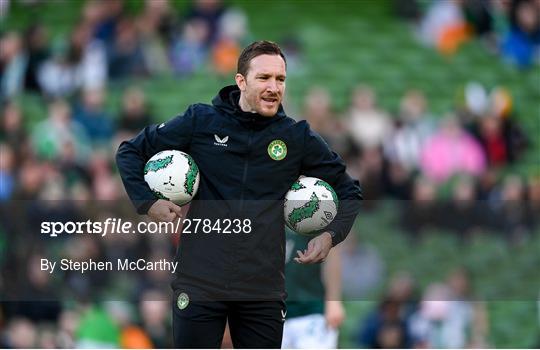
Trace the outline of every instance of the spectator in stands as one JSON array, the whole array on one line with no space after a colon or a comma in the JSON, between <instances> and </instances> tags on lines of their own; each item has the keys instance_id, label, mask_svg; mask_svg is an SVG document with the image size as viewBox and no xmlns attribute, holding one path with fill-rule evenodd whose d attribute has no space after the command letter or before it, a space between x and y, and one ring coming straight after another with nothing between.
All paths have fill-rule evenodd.
<instances>
[{"instance_id":1,"label":"spectator in stands","mask_svg":"<svg viewBox=\"0 0 540 350\"><path fill-rule=\"evenodd\" d=\"M18 166L23 159L30 153L28 142L27 132L24 127L23 122L23 116L19 105L13 102L9 102L4 105L0 127L0 140L11 146L15 156L16 160L15 166Z\"/></svg>"},{"instance_id":2,"label":"spectator in stands","mask_svg":"<svg viewBox=\"0 0 540 350\"><path fill-rule=\"evenodd\" d=\"M0 345L4 348L27 348L27 349L36 347L37 330L35 325L29 320L25 318L13 318L6 326L6 339L0 339Z\"/></svg>"},{"instance_id":3,"label":"spectator in stands","mask_svg":"<svg viewBox=\"0 0 540 350\"><path fill-rule=\"evenodd\" d=\"M385 195L391 198L405 200L409 200L411 197L411 191L413 184L413 176L414 172L404 167L401 163L389 160L385 160L382 176L382 183L385 191Z\"/></svg>"},{"instance_id":4,"label":"spectator in stands","mask_svg":"<svg viewBox=\"0 0 540 350\"><path fill-rule=\"evenodd\" d=\"M38 80L39 88L45 97L52 98L72 95L81 85L81 75L78 65L68 59L67 48L66 49L62 43L57 42L52 48L51 55L40 67L38 71Z\"/></svg>"},{"instance_id":5,"label":"spectator in stands","mask_svg":"<svg viewBox=\"0 0 540 350\"><path fill-rule=\"evenodd\" d=\"M116 26L115 38L109 54L109 74L112 79L118 79L136 76L143 76L148 74L148 70L146 66L143 51L143 49L134 19L128 18L123 18Z\"/></svg>"},{"instance_id":6,"label":"spectator in stands","mask_svg":"<svg viewBox=\"0 0 540 350\"><path fill-rule=\"evenodd\" d=\"M431 1L428 10L421 22L419 30L422 41L428 45L436 47L441 54L452 54L456 52L460 45L468 40L471 33L471 29L467 24L464 17L462 7L462 1L456 0Z\"/></svg>"},{"instance_id":7,"label":"spectator in stands","mask_svg":"<svg viewBox=\"0 0 540 350\"><path fill-rule=\"evenodd\" d=\"M498 170L489 168L486 171L476 178L476 186L477 200L484 201L488 204L493 201L496 188L498 184L499 178Z\"/></svg>"},{"instance_id":8,"label":"spectator in stands","mask_svg":"<svg viewBox=\"0 0 540 350\"><path fill-rule=\"evenodd\" d=\"M511 63L521 68L527 68L535 63L538 64L540 55L540 12L539 5L532 0L519 0L513 2L510 12L510 26L509 30L504 37L501 46L502 53L505 59Z\"/></svg>"},{"instance_id":9,"label":"spectator in stands","mask_svg":"<svg viewBox=\"0 0 540 350\"><path fill-rule=\"evenodd\" d=\"M226 10L220 18L218 24L218 31L219 37L225 37L235 41L239 46L245 43L249 34L249 27L248 18L246 14L242 9L238 8L232 8Z\"/></svg>"},{"instance_id":10,"label":"spectator in stands","mask_svg":"<svg viewBox=\"0 0 540 350\"><path fill-rule=\"evenodd\" d=\"M123 0L110 0L108 1L92 0L86 2L82 10L82 17L81 22L90 27L92 34L92 38L96 40L101 41L107 51L112 47L116 34L116 28L124 12L124 4Z\"/></svg>"},{"instance_id":11,"label":"spectator in stands","mask_svg":"<svg viewBox=\"0 0 540 350\"><path fill-rule=\"evenodd\" d=\"M283 38L280 41L284 51L287 56L288 61L287 62L290 73L288 73L292 76L302 76L306 74L306 67L303 61L304 49L302 41L299 37L298 33L294 32L284 34Z\"/></svg>"},{"instance_id":12,"label":"spectator in stands","mask_svg":"<svg viewBox=\"0 0 540 350\"><path fill-rule=\"evenodd\" d=\"M70 40L68 51L68 63L74 65L79 68L80 80L80 87L86 89L101 88L105 86L107 79L107 62L106 53L104 45L101 41L92 39L92 28L83 24L74 28Z\"/></svg>"},{"instance_id":13,"label":"spectator in stands","mask_svg":"<svg viewBox=\"0 0 540 350\"><path fill-rule=\"evenodd\" d=\"M4 20L4 18L8 16L10 5L10 1L8 0L2 0L4 1L0 1L0 20Z\"/></svg>"},{"instance_id":14,"label":"spectator in stands","mask_svg":"<svg viewBox=\"0 0 540 350\"><path fill-rule=\"evenodd\" d=\"M342 272L342 280L347 282L342 285L344 300L361 300L369 295L369 293L381 284L385 268L385 264L376 247L372 246L369 242L358 243L358 233L352 231L347 237L341 250Z\"/></svg>"},{"instance_id":15,"label":"spectator in stands","mask_svg":"<svg viewBox=\"0 0 540 350\"><path fill-rule=\"evenodd\" d=\"M452 189L452 198L443 205L443 210L446 214L441 216L441 226L454 232L460 239L465 240L469 239L471 235L479 232L485 227L484 220L485 215L488 215L487 206L484 202L476 200L476 193L475 184L473 178L466 176L459 176Z\"/></svg>"},{"instance_id":16,"label":"spectator in stands","mask_svg":"<svg viewBox=\"0 0 540 350\"><path fill-rule=\"evenodd\" d=\"M441 211L438 203L436 200L437 188L434 182L426 178L420 177L415 179L412 195L412 201L402 201L401 223L406 230L410 233L412 238L416 239L423 235L425 230L432 229L439 226L441 219Z\"/></svg>"},{"instance_id":17,"label":"spectator in stands","mask_svg":"<svg viewBox=\"0 0 540 350\"><path fill-rule=\"evenodd\" d=\"M172 328L170 322L168 322L169 307L168 298L161 290L150 289L144 292L139 303L139 313L142 317L141 321L152 342L156 348L170 348L172 345Z\"/></svg>"},{"instance_id":18,"label":"spectator in stands","mask_svg":"<svg viewBox=\"0 0 540 350\"><path fill-rule=\"evenodd\" d=\"M227 76L231 73L236 69L236 62L241 52L241 48L239 44L233 39L229 37L225 36L221 36L213 46L211 54L212 58L212 64L213 68L217 74L223 77Z\"/></svg>"},{"instance_id":19,"label":"spectator in stands","mask_svg":"<svg viewBox=\"0 0 540 350\"><path fill-rule=\"evenodd\" d=\"M449 300L451 303L450 309L457 320L457 316L461 316L462 328L459 336L464 338L466 342L465 347L476 348L484 348L488 347L487 338L489 330L489 326L485 304L481 301L474 300L474 297L471 282L471 274L464 266L458 266L450 271L446 282L450 289L450 296ZM457 328L457 324L454 326Z\"/></svg>"},{"instance_id":20,"label":"spectator in stands","mask_svg":"<svg viewBox=\"0 0 540 350\"><path fill-rule=\"evenodd\" d=\"M241 51L241 46L245 41L247 33L247 18L244 12L238 9L232 9L225 11L220 18L218 24L218 37L212 48L212 62L214 70L222 76L226 76L236 69L236 63Z\"/></svg>"},{"instance_id":21,"label":"spectator in stands","mask_svg":"<svg viewBox=\"0 0 540 350\"><path fill-rule=\"evenodd\" d=\"M528 220L533 228L540 228L540 176L531 176L528 181L527 193L528 207Z\"/></svg>"},{"instance_id":22,"label":"spectator in stands","mask_svg":"<svg viewBox=\"0 0 540 350\"><path fill-rule=\"evenodd\" d=\"M494 212L492 215L494 216L496 225L495 228L502 234L512 243L520 243L525 239L532 229L532 224L527 214L527 204L525 201L525 185L523 179L517 175L508 175L504 180L498 196L498 200L493 208Z\"/></svg>"},{"instance_id":23,"label":"spectator in stands","mask_svg":"<svg viewBox=\"0 0 540 350\"><path fill-rule=\"evenodd\" d=\"M190 22L194 20L203 22L208 31L206 36L204 38L203 46L207 49L211 47L215 43L219 36L219 23L221 16L225 13L226 8L221 0L195 0L192 7L186 12L186 20Z\"/></svg>"},{"instance_id":24,"label":"spectator in stands","mask_svg":"<svg viewBox=\"0 0 540 350\"><path fill-rule=\"evenodd\" d=\"M17 293L20 299L11 303L12 310L9 311L16 315L24 317L34 322L56 322L61 310L61 303L58 299L58 295L53 280L53 276L48 272L40 269L40 260L43 256L42 253L32 253L26 250L23 254L26 261L23 262L23 269L24 273L18 275L13 282L17 282L21 288L15 291L11 290L12 293ZM21 234L28 239L36 236L26 233ZM37 214L33 211L32 215ZM33 205L33 209L37 207Z\"/></svg>"},{"instance_id":25,"label":"spectator in stands","mask_svg":"<svg viewBox=\"0 0 540 350\"><path fill-rule=\"evenodd\" d=\"M130 325L122 329L121 336L120 347L130 349L151 348L155 348L155 347L149 337L146 333L145 330L138 326L134 325Z\"/></svg>"},{"instance_id":26,"label":"spectator in stands","mask_svg":"<svg viewBox=\"0 0 540 350\"><path fill-rule=\"evenodd\" d=\"M413 346L419 348L465 348L488 347L486 340L488 329L486 311L482 303L471 301L470 278L466 270L462 267L458 267L449 273L446 284L434 283L427 287L418 312L412 316L410 329L413 337Z\"/></svg>"},{"instance_id":27,"label":"spectator in stands","mask_svg":"<svg viewBox=\"0 0 540 350\"><path fill-rule=\"evenodd\" d=\"M469 128L480 143L486 156L489 167L500 167L515 161L527 146L528 141L524 133L514 119L512 115L512 103L511 98L507 90L503 88L494 88L490 95L489 102L485 109L485 112L475 118Z\"/></svg>"},{"instance_id":28,"label":"spectator in stands","mask_svg":"<svg viewBox=\"0 0 540 350\"><path fill-rule=\"evenodd\" d=\"M120 114L118 118L118 138L125 140L129 139L133 137L152 121L152 118L147 105L145 94L140 88L135 87L126 88L122 98L122 104Z\"/></svg>"},{"instance_id":29,"label":"spectator in stands","mask_svg":"<svg viewBox=\"0 0 540 350\"><path fill-rule=\"evenodd\" d=\"M118 348L120 345L120 329L114 322L111 316L100 306L96 305L88 308L80 315L80 321L77 326L75 348Z\"/></svg>"},{"instance_id":30,"label":"spectator in stands","mask_svg":"<svg viewBox=\"0 0 540 350\"><path fill-rule=\"evenodd\" d=\"M467 341L464 337L463 331L471 320L467 310L451 310L452 296L450 288L446 284L434 283L426 288L418 311L412 316L410 327L413 340L413 347L418 348L465 348L467 345Z\"/></svg>"},{"instance_id":31,"label":"spectator in stands","mask_svg":"<svg viewBox=\"0 0 540 350\"><path fill-rule=\"evenodd\" d=\"M105 48L101 42L96 40L92 40L91 33L92 28L84 24L79 24L71 34L67 50L58 45L53 56L42 65L38 75L39 84L41 88L47 96L54 97L61 97L71 95L81 88L87 88L91 89L104 87L107 79L107 64Z\"/></svg>"},{"instance_id":32,"label":"spectator in stands","mask_svg":"<svg viewBox=\"0 0 540 350\"><path fill-rule=\"evenodd\" d=\"M181 75L188 75L200 69L205 62L208 54L208 50L206 46L206 42L209 34L209 28L207 23L199 19L192 19L185 24L181 37L175 40L172 45L170 54L171 58L171 63L175 72Z\"/></svg>"},{"instance_id":33,"label":"spectator in stands","mask_svg":"<svg viewBox=\"0 0 540 350\"><path fill-rule=\"evenodd\" d=\"M374 208L378 204L377 200L382 198L386 194L386 189L384 179L385 162L381 147L373 147L361 151L361 155L357 158L358 168L358 177L364 186L364 190L363 194L365 202L364 203L364 208L369 210Z\"/></svg>"},{"instance_id":34,"label":"spectator in stands","mask_svg":"<svg viewBox=\"0 0 540 350\"><path fill-rule=\"evenodd\" d=\"M494 41L493 31L493 1L475 0L473 1L462 1L461 7L466 21L470 27L474 35L487 40L490 45Z\"/></svg>"},{"instance_id":35,"label":"spectator in stands","mask_svg":"<svg viewBox=\"0 0 540 350\"><path fill-rule=\"evenodd\" d=\"M174 9L169 0L145 0L145 7L143 16L145 17L155 25L158 33L161 38L165 43L169 43L172 38L174 32L178 26L178 21Z\"/></svg>"},{"instance_id":36,"label":"spectator in stands","mask_svg":"<svg viewBox=\"0 0 540 350\"><path fill-rule=\"evenodd\" d=\"M55 325L50 323L40 325L38 334L37 347L40 348L47 349L51 349L58 348L55 331Z\"/></svg>"},{"instance_id":37,"label":"spectator in stands","mask_svg":"<svg viewBox=\"0 0 540 350\"><path fill-rule=\"evenodd\" d=\"M509 154L509 146L503 133L503 120L494 116L483 116L478 122L478 139L483 149L487 162L489 166L498 167L505 165L509 162L510 155Z\"/></svg>"},{"instance_id":38,"label":"spectator in stands","mask_svg":"<svg viewBox=\"0 0 540 350\"><path fill-rule=\"evenodd\" d=\"M463 91L458 91L458 94L463 94L463 101L460 101L461 105L457 106L457 113L460 122L465 129L471 132L474 132L474 127L480 117L485 115L489 109L489 98L487 89L480 83L476 81L469 81L464 87Z\"/></svg>"},{"instance_id":39,"label":"spectator in stands","mask_svg":"<svg viewBox=\"0 0 540 350\"><path fill-rule=\"evenodd\" d=\"M411 344L408 328L406 321L401 314L402 303L387 297L378 304L377 309L370 314L363 323L358 338L358 342L360 346L370 348L409 348Z\"/></svg>"},{"instance_id":40,"label":"spectator in stands","mask_svg":"<svg viewBox=\"0 0 540 350\"><path fill-rule=\"evenodd\" d=\"M73 120L79 123L84 129L94 147L107 146L110 144L114 131L114 126L111 117L105 109L104 102L106 92L101 89L87 89L82 92L81 101L74 107L73 116Z\"/></svg>"},{"instance_id":41,"label":"spectator in stands","mask_svg":"<svg viewBox=\"0 0 540 350\"><path fill-rule=\"evenodd\" d=\"M435 132L435 125L431 115L428 114L426 98L422 92L415 90L410 90L406 92L401 101L398 127L394 131L392 135L385 144L385 154L391 160L397 162L409 171L418 169L420 164L420 154L426 141Z\"/></svg>"},{"instance_id":42,"label":"spectator in stands","mask_svg":"<svg viewBox=\"0 0 540 350\"><path fill-rule=\"evenodd\" d=\"M0 101L13 97L21 93L24 87L24 77L28 61L28 58L24 50L21 36L16 32L9 32L0 37Z\"/></svg>"},{"instance_id":43,"label":"spectator in stands","mask_svg":"<svg viewBox=\"0 0 540 350\"><path fill-rule=\"evenodd\" d=\"M315 86L308 91L304 99L304 109L302 113L304 118L309 122L311 128L320 134L331 147L343 158L347 160L356 154L353 143L342 121L338 119L336 114L333 110L331 96L325 88Z\"/></svg>"},{"instance_id":44,"label":"spectator in stands","mask_svg":"<svg viewBox=\"0 0 540 350\"><path fill-rule=\"evenodd\" d=\"M64 308L61 312L58 323L58 328L57 337L58 343L60 348L66 348L75 347L75 334L79 321L80 314L71 308Z\"/></svg>"},{"instance_id":45,"label":"spectator in stands","mask_svg":"<svg viewBox=\"0 0 540 350\"><path fill-rule=\"evenodd\" d=\"M513 101L509 91L503 87L495 87L490 94L490 104L489 115L502 119L502 129L508 151L508 158L510 162L516 161L522 153L526 150L529 145L529 141L527 136L520 124L518 122L514 111L512 107Z\"/></svg>"},{"instance_id":46,"label":"spectator in stands","mask_svg":"<svg viewBox=\"0 0 540 350\"><path fill-rule=\"evenodd\" d=\"M24 86L26 90L30 91L41 92L41 91L38 81L38 73L41 66L49 57L50 53L48 44L48 32L46 27L38 23L30 26L25 33L25 42L28 58L28 62L25 74L25 81Z\"/></svg>"},{"instance_id":47,"label":"spectator in stands","mask_svg":"<svg viewBox=\"0 0 540 350\"><path fill-rule=\"evenodd\" d=\"M76 148L73 143L67 143L61 150L57 160L55 161L55 165L64 176L67 184L71 192L69 193L77 194L77 198L82 200L86 198L83 193L88 190L88 186L91 182L91 175L88 170L88 164L83 162L78 161Z\"/></svg>"},{"instance_id":48,"label":"spectator in stands","mask_svg":"<svg viewBox=\"0 0 540 350\"><path fill-rule=\"evenodd\" d=\"M156 1L152 0L146 0L144 10L136 20L143 56L146 68L149 74L153 75L158 74L168 74L171 70L168 55L168 48L174 37L174 33L177 29L178 25L173 11L168 0L163 0Z\"/></svg>"},{"instance_id":49,"label":"spectator in stands","mask_svg":"<svg viewBox=\"0 0 540 350\"><path fill-rule=\"evenodd\" d=\"M61 150L69 145L74 146L77 162L84 162L90 153L90 142L85 130L78 122L72 120L70 107L64 100L56 100L49 104L49 117L35 126L31 137L33 145L38 156L47 159L57 159L61 153Z\"/></svg>"},{"instance_id":50,"label":"spectator in stands","mask_svg":"<svg viewBox=\"0 0 540 350\"><path fill-rule=\"evenodd\" d=\"M117 178L113 176L110 156L106 153L102 152L94 152L92 155L89 166L90 176L93 182L93 199L104 201L114 201L120 197L121 189Z\"/></svg>"},{"instance_id":51,"label":"spectator in stands","mask_svg":"<svg viewBox=\"0 0 540 350\"><path fill-rule=\"evenodd\" d=\"M348 126L353 139L361 149L369 149L381 146L386 139L392 133L392 124L387 114L379 109L376 104L376 96L373 90L366 86L357 86L354 90L352 96L352 103L348 113Z\"/></svg>"},{"instance_id":52,"label":"spectator in stands","mask_svg":"<svg viewBox=\"0 0 540 350\"><path fill-rule=\"evenodd\" d=\"M462 128L454 117L450 116L445 118L439 131L426 141L421 153L421 166L423 174L432 180L440 183L445 181L453 175L463 173L478 176L486 169L485 157L480 146L477 141Z\"/></svg>"},{"instance_id":53,"label":"spectator in stands","mask_svg":"<svg viewBox=\"0 0 540 350\"><path fill-rule=\"evenodd\" d=\"M0 143L0 184L1 182L0 191L0 202L5 201L10 199L14 190L15 183L14 158L14 153L10 146L6 144Z\"/></svg>"},{"instance_id":54,"label":"spectator in stands","mask_svg":"<svg viewBox=\"0 0 540 350\"><path fill-rule=\"evenodd\" d=\"M34 160L30 159L24 162L19 168L15 190L11 199L22 200L34 200L38 198L38 195L44 183L42 175L43 166Z\"/></svg>"},{"instance_id":55,"label":"spectator in stands","mask_svg":"<svg viewBox=\"0 0 540 350\"><path fill-rule=\"evenodd\" d=\"M416 282L409 271L400 271L391 277L388 283L388 289L387 294L389 298L400 303L400 316L406 323L409 319L416 310L418 305L418 297L416 289L417 287Z\"/></svg>"}]
</instances>

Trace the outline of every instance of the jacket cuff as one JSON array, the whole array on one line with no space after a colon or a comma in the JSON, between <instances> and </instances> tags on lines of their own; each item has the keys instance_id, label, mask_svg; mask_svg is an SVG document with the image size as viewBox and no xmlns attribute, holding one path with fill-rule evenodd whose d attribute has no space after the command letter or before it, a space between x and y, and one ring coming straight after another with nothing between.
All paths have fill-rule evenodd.
<instances>
[{"instance_id":1,"label":"jacket cuff","mask_svg":"<svg viewBox=\"0 0 540 350\"><path fill-rule=\"evenodd\" d=\"M141 215L146 215L151 206L157 201L157 199L153 199L151 200L135 201L135 203L134 203L137 209L137 213Z\"/></svg>"},{"instance_id":2,"label":"jacket cuff","mask_svg":"<svg viewBox=\"0 0 540 350\"><path fill-rule=\"evenodd\" d=\"M332 247L334 247L342 241L341 237L334 231L330 230L325 230L331 235L332 243Z\"/></svg>"}]
</instances>

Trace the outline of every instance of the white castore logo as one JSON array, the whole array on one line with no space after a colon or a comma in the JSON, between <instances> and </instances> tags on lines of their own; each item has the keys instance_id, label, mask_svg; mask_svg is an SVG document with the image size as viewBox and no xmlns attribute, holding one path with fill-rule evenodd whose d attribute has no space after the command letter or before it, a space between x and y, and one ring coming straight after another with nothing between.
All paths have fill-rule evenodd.
<instances>
[{"instance_id":1,"label":"white castore logo","mask_svg":"<svg viewBox=\"0 0 540 350\"><path fill-rule=\"evenodd\" d=\"M214 136L215 140L214 145L218 146L227 147L227 143L229 138L229 136L224 136L226 137L221 138L217 135L215 134Z\"/></svg>"}]
</instances>

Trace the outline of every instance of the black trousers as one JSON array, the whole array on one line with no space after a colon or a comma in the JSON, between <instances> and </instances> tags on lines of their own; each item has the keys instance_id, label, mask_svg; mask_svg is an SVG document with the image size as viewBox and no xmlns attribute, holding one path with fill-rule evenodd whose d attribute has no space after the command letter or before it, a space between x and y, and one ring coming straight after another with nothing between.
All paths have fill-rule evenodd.
<instances>
[{"instance_id":1,"label":"black trousers","mask_svg":"<svg viewBox=\"0 0 540 350\"><path fill-rule=\"evenodd\" d=\"M174 344L176 348L220 348L227 320L234 348L281 348L284 320L286 312L286 307L284 301L216 301L202 302L190 301L187 306L183 305L181 309L176 300L173 303L173 324Z\"/></svg>"}]
</instances>

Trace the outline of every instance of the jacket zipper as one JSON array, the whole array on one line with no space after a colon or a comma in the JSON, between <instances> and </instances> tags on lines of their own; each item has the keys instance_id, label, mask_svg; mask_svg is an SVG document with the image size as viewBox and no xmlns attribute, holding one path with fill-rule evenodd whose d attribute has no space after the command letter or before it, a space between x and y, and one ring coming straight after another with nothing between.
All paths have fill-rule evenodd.
<instances>
[{"instance_id":1,"label":"jacket zipper","mask_svg":"<svg viewBox=\"0 0 540 350\"><path fill-rule=\"evenodd\" d=\"M250 129L248 137L248 149L244 164L243 177L242 176L241 188L241 192L239 208L240 208L240 213L243 211L245 186L247 178L247 174L249 165L249 159L251 152L251 147L253 131L254 130Z\"/></svg>"}]
</instances>

